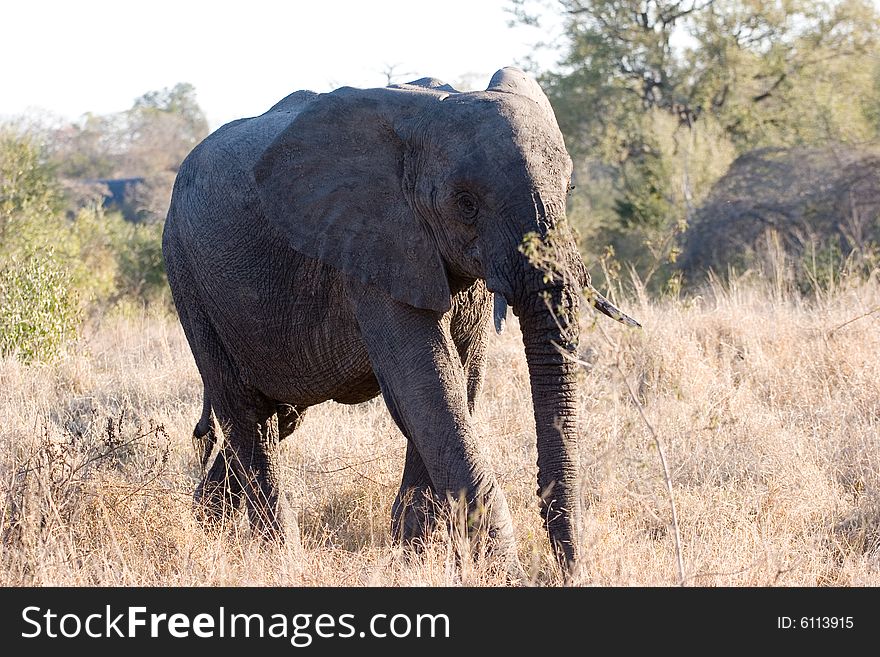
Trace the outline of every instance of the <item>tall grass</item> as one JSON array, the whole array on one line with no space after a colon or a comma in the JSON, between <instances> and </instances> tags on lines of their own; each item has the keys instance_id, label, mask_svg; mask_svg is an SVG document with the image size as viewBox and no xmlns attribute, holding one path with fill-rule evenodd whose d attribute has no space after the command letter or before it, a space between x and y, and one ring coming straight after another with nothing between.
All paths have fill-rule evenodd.
<instances>
[{"instance_id":1,"label":"tall grass","mask_svg":"<svg viewBox=\"0 0 880 657\"><path fill-rule=\"evenodd\" d=\"M589 314L583 318L580 389L584 564L574 583L589 585L674 585L679 581L667 488L650 433L621 376L625 377L666 450L677 507L685 585L880 585L880 312L880 285L874 279L851 287L841 286L811 302L761 282L708 285L701 297L654 302L635 299L623 304L645 327L630 331ZM280 445L284 491L298 516L303 545L268 546L251 538L244 517L221 535L205 535L191 514L191 494L200 473L190 434L200 411L201 383L179 326L173 316L127 312L89 326L74 352L52 365L25 365L13 358L0 359L0 585L498 585L505 581L479 559L458 568L445 531L416 556L390 545L390 507L399 483L405 444L380 399L357 406L327 404L311 409L300 429ZM523 563L536 584L560 584L537 508L534 432L527 369L515 321L505 334L491 340L488 374L476 416L484 450L511 505Z\"/></svg>"}]
</instances>

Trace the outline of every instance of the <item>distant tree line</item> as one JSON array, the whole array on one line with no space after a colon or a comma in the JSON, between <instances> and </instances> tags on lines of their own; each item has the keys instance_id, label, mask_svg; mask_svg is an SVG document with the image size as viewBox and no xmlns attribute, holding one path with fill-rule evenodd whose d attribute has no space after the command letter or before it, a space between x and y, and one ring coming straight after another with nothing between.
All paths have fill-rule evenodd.
<instances>
[{"instance_id":1,"label":"distant tree line","mask_svg":"<svg viewBox=\"0 0 880 657\"><path fill-rule=\"evenodd\" d=\"M878 12L869 0L509 0L517 21L537 25L551 13L561 18L562 31L554 45L559 57L554 69L539 72L575 162L575 187L568 212L599 284L618 282L628 266L653 293L679 292L683 284L699 285L710 268L723 277L728 271L760 270L770 254L777 253L791 270L791 283L814 290L848 272L873 272L880 261L880 53ZM14 121L0 126L0 355L14 353L26 360L48 360L62 352L90 315L135 303L170 307L161 254L161 229L175 175L184 157L208 133L208 125L191 85L185 83L144 94L123 112L106 115L88 114L73 123ZM138 224L101 207L106 190L95 181L132 177L143 181L131 199Z\"/></svg>"},{"instance_id":2,"label":"distant tree line","mask_svg":"<svg viewBox=\"0 0 880 657\"><path fill-rule=\"evenodd\" d=\"M143 179L131 200L134 215L147 221L163 219L167 209L174 178L180 164L193 147L208 134L208 122L196 100L194 87L187 83L180 83L172 88L149 92L136 99L131 108L125 111L109 115L86 114L80 121L50 130L44 135L49 162L66 185L73 201L87 201L102 189L87 184L91 181L111 179Z\"/></svg>"}]
</instances>

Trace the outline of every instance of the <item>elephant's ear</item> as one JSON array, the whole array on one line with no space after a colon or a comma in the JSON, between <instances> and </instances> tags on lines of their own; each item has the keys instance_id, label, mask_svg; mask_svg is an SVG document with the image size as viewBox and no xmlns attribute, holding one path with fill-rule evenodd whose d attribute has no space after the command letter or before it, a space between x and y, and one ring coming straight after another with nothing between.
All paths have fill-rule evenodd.
<instances>
[{"instance_id":1,"label":"elephant's ear","mask_svg":"<svg viewBox=\"0 0 880 657\"><path fill-rule=\"evenodd\" d=\"M544 112L555 122L555 115L548 98L535 80L520 69L515 67L505 67L496 72L491 79L486 91L491 91L516 94L530 99L539 105Z\"/></svg>"},{"instance_id":2,"label":"elephant's ear","mask_svg":"<svg viewBox=\"0 0 880 657\"><path fill-rule=\"evenodd\" d=\"M314 99L267 148L253 170L264 211L297 251L320 260L368 284L384 289L396 300L423 309L445 312L451 304L446 272L438 248L409 205L403 187L405 144L394 128L395 122L415 116L425 102L437 102L433 95L390 89L363 90L344 88Z\"/></svg>"}]
</instances>

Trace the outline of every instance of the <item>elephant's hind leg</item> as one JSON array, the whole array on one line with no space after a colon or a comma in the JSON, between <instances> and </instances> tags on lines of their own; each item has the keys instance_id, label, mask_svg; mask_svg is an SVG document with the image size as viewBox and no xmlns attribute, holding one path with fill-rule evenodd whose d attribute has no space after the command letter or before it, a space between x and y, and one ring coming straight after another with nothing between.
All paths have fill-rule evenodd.
<instances>
[{"instance_id":1,"label":"elephant's hind leg","mask_svg":"<svg viewBox=\"0 0 880 657\"><path fill-rule=\"evenodd\" d=\"M218 480L221 470L225 476L227 494L236 498L224 500L225 504L236 503L241 499L245 500L252 532L268 540L284 540L286 528L295 531L295 520L288 517L280 490L279 473L275 454L279 440L279 434L274 418L276 411L275 404L258 393L246 390L242 386L228 386L220 401L215 406L215 412L224 429L226 441L223 449L216 459L207 479Z\"/></svg>"},{"instance_id":2,"label":"elephant's hind leg","mask_svg":"<svg viewBox=\"0 0 880 657\"><path fill-rule=\"evenodd\" d=\"M224 441L211 467L204 476L197 488L194 495L197 518L207 527L221 527L230 520L232 513L240 507L242 496L242 487L240 479L235 473L233 467L235 460L234 452L230 448Z\"/></svg>"},{"instance_id":3,"label":"elephant's hind leg","mask_svg":"<svg viewBox=\"0 0 880 657\"><path fill-rule=\"evenodd\" d=\"M283 527L277 468L274 458L279 433L274 419L278 406L243 381L235 364L227 354L209 319L197 304L191 304L180 314L205 387L205 400L201 417L194 434L206 443L203 457L210 456L209 443L220 441L218 428L222 430L222 447L195 492L195 510L200 522L209 527L222 526L245 500L253 531L269 539L281 538ZM285 425L295 426L296 418L286 413Z\"/></svg>"}]
</instances>

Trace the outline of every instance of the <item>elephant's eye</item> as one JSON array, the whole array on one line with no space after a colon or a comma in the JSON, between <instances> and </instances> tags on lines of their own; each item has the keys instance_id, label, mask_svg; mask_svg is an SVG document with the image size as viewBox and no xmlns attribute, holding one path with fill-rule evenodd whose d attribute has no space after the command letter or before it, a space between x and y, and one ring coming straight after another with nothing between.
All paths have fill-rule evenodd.
<instances>
[{"instance_id":1,"label":"elephant's eye","mask_svg":"<svg viewBox=\"0 0 880 657\"><path fill-rule=\"evenodd\" d=\"M476 197L468 191L461 191L456 194L455 199L456 205L462 218L467 221L471 221L478 215L479 207Z\"/></svg>"}]
</instances>

